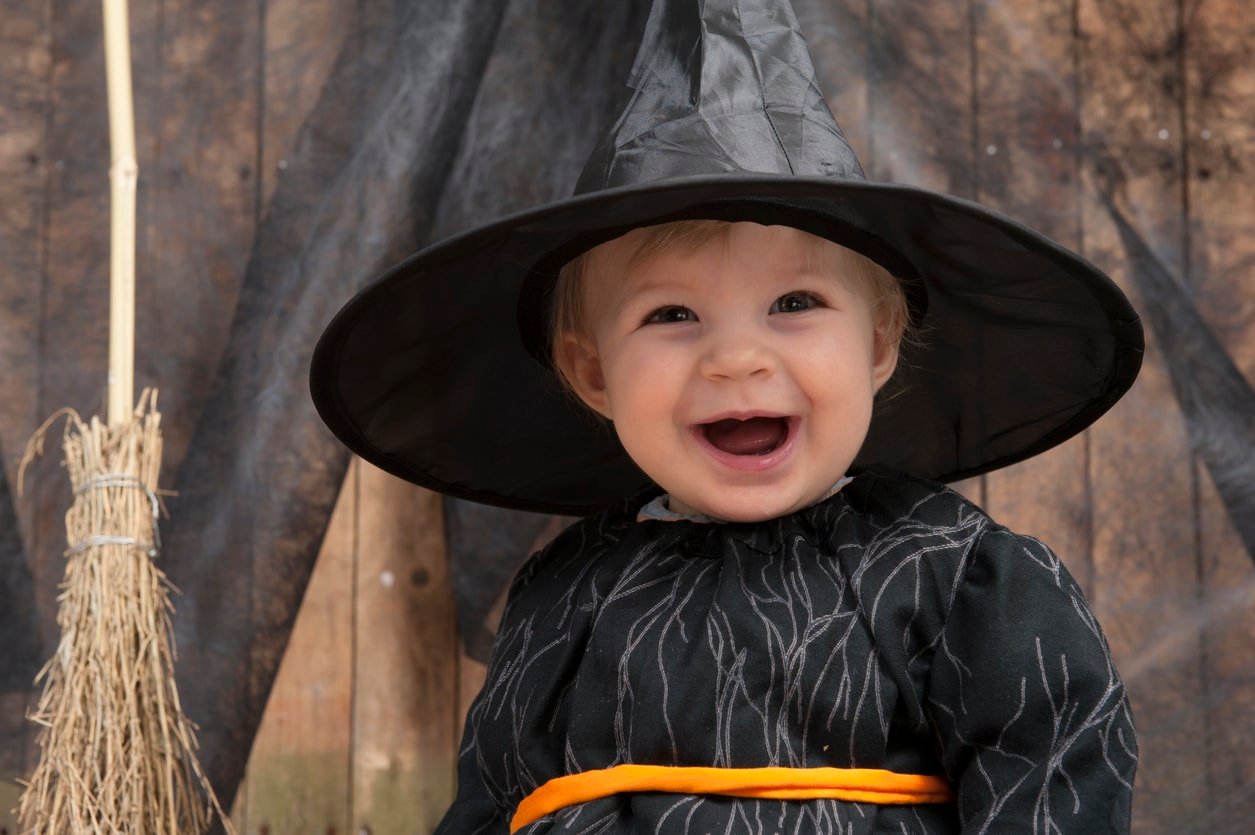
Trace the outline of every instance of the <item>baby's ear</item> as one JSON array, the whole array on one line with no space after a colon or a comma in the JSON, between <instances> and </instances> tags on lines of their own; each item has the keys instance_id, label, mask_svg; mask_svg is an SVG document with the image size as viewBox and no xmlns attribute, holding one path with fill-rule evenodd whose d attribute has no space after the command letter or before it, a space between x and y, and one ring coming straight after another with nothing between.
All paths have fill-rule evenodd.
<instances>
[{"instance_id":1,"label":"baby's ear","mask_svg":"<svg viewBox=\"0 0 1255 835\"><path fill-rule=\"evenodd\" d=\"M898 361L901 338L901 327L894 327L889 316L878 316L874 331L873 360L872 373L875 390L879 391L894 373Z\"/></svg>"},{"instance_id":2,"label":"baby's ear","mask_svg":"<svg viewBox=\"0 0 1255 835\"><path fill-rule=\"evenodd\" d=\"M567 332L561 336L556 358L559 370L570 386L587 406L608 419L612 419L602 367L595 345L586 335Z\"/></svg>"}]
</instances>

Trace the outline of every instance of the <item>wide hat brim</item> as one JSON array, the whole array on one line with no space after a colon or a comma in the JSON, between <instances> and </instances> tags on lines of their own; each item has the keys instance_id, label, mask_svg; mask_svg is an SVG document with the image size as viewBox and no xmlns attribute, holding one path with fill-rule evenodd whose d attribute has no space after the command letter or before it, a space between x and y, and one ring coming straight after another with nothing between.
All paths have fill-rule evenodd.
<instances>
[{"instance_id":1,"label":"wide hat brim","mask_svg":"<svg viewBox=\"0 0 1255 835\"><path fill-rule=\"evenodd\" d=\"M903 185L847 178L737 174L685 177L596 191L525 211L428 247L390 269L346 304L315 346L310 393L323 420L353 452L394 475L442 493L497 506L548 513L584 515L637 492L650 482L626 454L610 427L573 403L552 372L527 349L543 354L545 310L557 266L577 252L636 227L697 217L797 226L859 250L903 279L919 319L922 346L905 346L896 374L881 396L854 470L877 461L933 480L950 481L995 470L1044 451L1079 433L1112 406L1133 382L1141 363L1144 339L1137 315L1117 286L1084 258L996 211L957 197Z\"/></svg>"}]
</instances>

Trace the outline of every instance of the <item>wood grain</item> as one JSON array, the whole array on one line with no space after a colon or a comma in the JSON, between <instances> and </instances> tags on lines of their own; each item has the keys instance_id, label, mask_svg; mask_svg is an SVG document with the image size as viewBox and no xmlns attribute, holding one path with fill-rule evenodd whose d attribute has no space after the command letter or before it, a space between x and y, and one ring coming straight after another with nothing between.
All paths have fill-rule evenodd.
<instances>
[{"instance_id":1,"label":"wood grain","mask_svg":"<svg viewBox=\"0 0 1255 835\"><path fill-rule=\"evenodd\" d=\"M262 100L260 82L262 49L261 0L209 5L188 0L149 0L132 6L132 46L136 92L137 140L140 151L140 234L137 257L136 384L160 387L165 448L162 483L173 488L196 427L200 420L227 337L260 213L257 179ZM180 564L203 562L229 571L208 537L177 541L172 533L189 515L189 495L182 491L166 500L173 517L166 522L165 571L174 572ZM177 582L188 593L175 600L176 616L211 596L208 584ZM194 715L202 724L201 763L211 768L217 724ZM186 710L214 683L183 677L179 685ZM184 667L200 648L181 647L179 667ZM213 501L232 491L223 484L216 484ZM228 582L214 590L219 594L236 594ZM175 627L180 640L189 641L187 632ZM231 804L233 791L220 799Z\"/></svg>"},{"instance_id":2,"label":"wood grain","mask_svg":"<svg viewBox=\"0 0 1255 835\"><path fill-rule=\"evenodd\" d=\"M30 434L43 418L38 412L37 395L41 345L39 328L46 246L46 183L53 161L48 158L47 135L52 58L50 1L3 0L0 4L0 98L0 254L0 354L5 361L4 397L0 397L0 444L7 484L16 493L17 468ZM32 502L14 497L20 530L11 532L29 553L33 518Z\"/></svg>"},{"instance_id":3,"label":"wood grain","mask_svg":"<svg viewBox=\"0 0 1255 835\"><path fill-rule=\"evenodd\" d=\"M25 719L34 677L45 655L35 602L36 588L28 558L34 522L34 502L16 496L17 468L28 436L38 423L36 397L40 359L39 329L46 247L46 181L50 164L45 151L52 51L50 24L51 4L5 0L0 3L0 125L0 355L6 364L4 396L0 398L0 561L0 639L6 648L0 658L0 776L9 777L24 773L28 747L33 744L34 728ZM0 788L0 830L18 831L11 810L17 803L17 787L7 779Z\"/></svg>"},{"instance_id":4,"label":"wood grain","mask_svg":"<svg viewBox=\"0 0 1255 835\"><path fill-rule=\"evenodd\" d=\"M1255 266L1255 221L1249 208L1255 205L1255 171L1243 162L1255 156L1255 67L1249 57L1255 40L1255 22L1241 3L1223 0L1198 4L1187 19L1185 47L1185 129L1189 218L1188 281L1198 310L1242 374L1246 385L1255 385L1255 303L1251 279ZM1195 464L1199 488L1198 541L1202 593L1200 601L1202 681L1205 691L1206 781L1211 800L1200 829L1239 832L1248 827L1255 811L1255 702L1255 580L1249 546L1242 542L1205 466ZM1255 449L1232 453L1255 455Z\"/></svg>"},{"instance_id":5,"label":"wood grain","mask_svg":"<svg viewBox=\"0 0 1255 835\"><path fill-rule=\"evenodd\" d=\"M870 179L906 183L967 197L975 194L972 27L967 0L878 0L870 5L871 46L868 85L869 156L863 162Z\"/></svg>"},{"instance_id":6,"label":"wood grain","mask_svg":"<svg viewBox=\"0 0 1255 835\"><path fill-rule=\"evenodd\" d=\"M1077 86L1072 0L1011 4L975 0L973 10L976 85L974 155L979 202L1004 212L1074 250L1080 247ZM985 507L994 519L1020 533L1036 536L1048 544L1088 591L1092 581L1086 435L1082 435L1029 461L986 475Z\"/></svg>"},{"instance_id":7,"label":"wood grain","mask_svg":"<svg viewBox=\"0 0 1255 835\"><path fill-rule=\"evenodd\" d=\"M236 792L254 736L348 460L344 448L334 449L324 427L314 424L305 378L312 341L310 319L324 320L305 292L312 286L293 241L310 235L308 206L327 199L325 170L316 187L303 180L276 188L274 200L284 205L252 213L263 218L251 247L225 344L215 366L189 449L174 482L180 494L170 535L171 549L188 556L171 561L171 579L187 587L208 590L176 614L176 627L189 643L178 670L181 682L206 677L210 683L185 700L190 715L217 732L201 746L206 771L228 798ZM333 120L331 133L356 129L353 119ZM261 88L263 55L255 54L255 87ZM360 101L359 91L339 88L330 95ZM260 28L260 4L249 17ZM254 148L260 142L254 124Z\"/></svg>"},{"instance_id":8,"label":"wood grain","mask_svg":"<svg viewBox=\"0 0 1255 835\"><path fill-rule=\"evenodd\" d=\"M353 827L381 835L433 829L453 799L457 741L454 735L458 702L456 615L450 587L439 496L403 481L361 462L358 481L359 531L357 554L353 758Z\"/></svg>"},{"instance_id":9,"label":"wood grain","mask_svg":"<svg viewBox=\"0 0 1255 835\"><path fill-rule=\"evenodd\" d=\"M1134 803L1134 832L1169 833L1195 831L1212 801L1207 785L1200 644L1197 622L1197 554L1194 522L1197 499L1185 429L1155 332L1147 329L1147 355L1137 385L1089 432L1094 524L1094 608L1107 633L1117 665L1130 691L1141 753ZM1175 273L1181 274L1184 225L1182 197L1181 94L1177 2L1083 1L1079 7L1082 114L1088 179L1095 194L1109 194ZM1083 203L1084 254L1112 275L1139 308L1155 302L1140 293L1110 214L1090 193Z\"/></svg>"},{"instance_id":10,"label":"wood grain","mask_svg":"<svg viewBox=\"0 0 1255 835\"><path fill-rule=\"evenodd\" d=\"M346 832L351 815L350 767L351 744L353 560L357 513L356 470L351 464L344 483L266 709L235 804L234 819L239 831L258 831L263 824L273 832L299 831ZM352 32L354 8L325 0L266 0L257 71L263 75L260 121L248 135L259 151L256 169L241 170L241 180L252 185L259 206L267 204L348 33ZM314 721L319 713L314 746L300 733L287 733L289 726L305 729ZM320 661L310 663L306 655L318 655Z\"/></svg>"},{"instance_id":11,"label":"wood grain","mask_svg":"<svg viewBox=\"0 0 1255 835\"><path fill-rule=\"evenodd\" d=\"M61 406L71 406L85 416L102 412L107 355L108 293L108 153L100 6L91 4L67 4L54 8L49 29L52 52L45 149L50 165L45 191L46 237L41 309L37 326L41 347L33 396L36 414L46 416ZM59 435L54 432L47 454L27 471L28 498L34 511L29 554L36 589L41 645L54 648L60 631L55 623L57 586L64 573L64 515L71 498L68 481L60 465Z\"/></svg>"},{"instance_id":12,"label":"wood grain","mask_svg":"<svg viewBox=\"0 0 1255 835\"><path fill-rule=\"evenodd\" d=\"M194 0L149 0L135 8L136 36L134 42L137 127L140 146L141 234L137 256L136 386L153 385L160 387L165 449L164 471L172 480L183 460L224 346L260 214L258 175L262 92L260 88L262 37L261 0L238 3L205 3Z\"/></svg>"},{"instance_id":13,"label":"wood grain","mask_svg":"<svg viewBox=\"0 0 1255 835\"><path fill-rule=\"evenodd\" d=\"M330 0L269 0L265 3L264 110L260 143L262 154L260 204L267 205L296 145L301 129L305 127L348 38L355 32L359 11L354 5Z\"/></svg>"},{"instance_id":14,"label":"wood grain","mask_svg":"<svg viewBox=\"0 0 1255 835\"><path fill-rule=\"evenodd\" d=\"M351 699L353 695L353 594L356 524L356 469L350 466L306 593L250 755L245 778L236 796L235 822L240 831L327 831L346 832L351 818ZM285 164L353 25L351 6L315 1L270 0L265 4L259 74L264 78L260 92L261 119L250 135L260 155L256 166L240 174L254 189L260 206L269 201ZM311 737L304 733L316 724Z\"/></svg>"},{"instance_id":15,"label":"wood grain","mask_svg":"<svg viewBox=\"0 0 1255 835\"><path fill-rule=\"evenodd\" d=\"M244 831L297 832L349 832L351 792L350 778L354 651L353 614L358 511L357 464L350 467L297 618L252 749L248 767Z\"/></svg>"}]
</instances>

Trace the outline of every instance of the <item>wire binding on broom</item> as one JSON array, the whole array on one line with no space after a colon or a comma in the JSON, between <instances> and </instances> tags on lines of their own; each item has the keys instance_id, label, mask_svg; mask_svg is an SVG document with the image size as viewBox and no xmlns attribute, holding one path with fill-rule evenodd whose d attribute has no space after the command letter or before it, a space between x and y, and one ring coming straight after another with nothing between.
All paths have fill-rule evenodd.
<instances>
[{"instance_id":1,"label":"wire binding on broom","mask_svg":"<svg viewBox=\"0 0 1255 835\"><path fill-rule=\"evenodd\" d=\"M151 503L153 524L151 542L143 542L133 537L123 537L94 535L76 544L71 545L67 553L77 553L96 545L106 545L111 544L136 546L150 557L157 558L161 545L160 540L159 521L161 506L156 491L147 489L139 479L127 473L102 473L89 479L74 489L74 495L78 496L88 491L117 487L142 490Z\"/></svg>"}]
</instances>

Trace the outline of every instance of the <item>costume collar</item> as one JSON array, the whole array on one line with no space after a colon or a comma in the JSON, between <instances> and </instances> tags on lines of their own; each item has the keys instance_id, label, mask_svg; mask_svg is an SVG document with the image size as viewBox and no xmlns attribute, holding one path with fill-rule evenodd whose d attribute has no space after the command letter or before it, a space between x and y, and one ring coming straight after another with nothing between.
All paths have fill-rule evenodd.
<instances>
[{"instance_id":1,"label":"costume collar","mask_svg":"<svg viewBox=\"0 0 1255 835\"><path fill-rule=\"evenodd\" d=\"M669 493L662 493L641 507L636 517L637 522L652 519L663 521L678 521L683 520L701 523L725 524L724 520L720 520L704 514L683 514L672 511L668 506ZM812 506L831 497L853 479L849 476L845 476L840 479L822 496L808 506Z\"/></svg>"}]
</instances>

